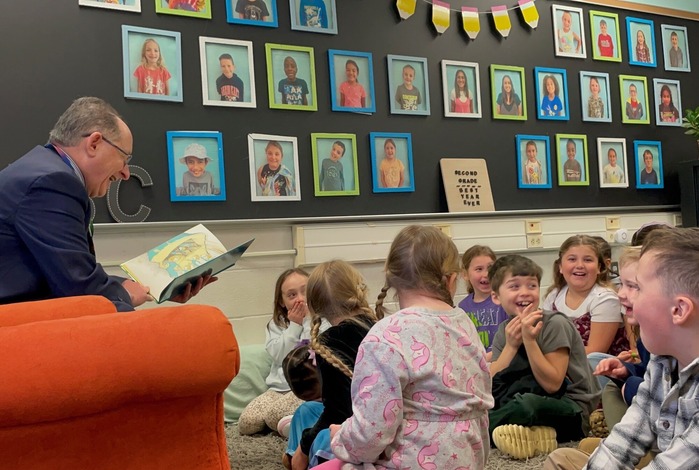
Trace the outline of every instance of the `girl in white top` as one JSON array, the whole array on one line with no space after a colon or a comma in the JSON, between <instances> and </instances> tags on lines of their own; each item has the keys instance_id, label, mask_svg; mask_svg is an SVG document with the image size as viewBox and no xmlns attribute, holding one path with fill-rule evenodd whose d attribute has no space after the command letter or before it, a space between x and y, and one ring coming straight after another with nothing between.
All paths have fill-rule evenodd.
<instances>
[{"instance_id":1,"label":"girl in white top","mask_svg":"<svg viewBox=\"0 0 699 470\"><path fill-rule=\"evenodd\" d=\"M628 349L620 303L615 291L606 283L606 266L601 248L595 239L586 235L576 235L568 238L561 246L558 259L554 262L553 269L554 282L548 292L543 304L543 310L562 312L572 320L581 335L587 354L597 352L615 355Z\"/></svg>"}]
</instances>

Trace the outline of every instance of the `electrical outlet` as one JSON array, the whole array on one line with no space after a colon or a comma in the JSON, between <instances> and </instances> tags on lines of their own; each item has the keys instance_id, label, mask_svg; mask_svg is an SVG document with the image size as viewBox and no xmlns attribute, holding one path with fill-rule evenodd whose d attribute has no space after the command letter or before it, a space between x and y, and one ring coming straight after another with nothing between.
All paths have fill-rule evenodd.
<instances>
[{"instance_id":1,"label":"electrical outlet","mask_svg":"<svg viewBox=\"0 0 699 470\"><path fill-rule=\"evenodd\" d=\"M541 221L539 220L526 220L525 223L525 230L527 234L541 234L542 232Z\"/></svg>"},{"instance_id":2,"label":"electrical outlet","mask_svg":"<svg viewBox=\"0 0 699 470\"><path fill-rule=\"evenodd\" d=\"M673 215L673 225L677 227L680 226L682 226L682 217L680 214L677 214Z\"/></svg>"},{"instance_id":3,"label":"electrical outlet","mask_svg":"<svg viewBox=\"0 0 699 470\"><path fill-rule=\"evenodd\" d=\"M606 234L606 238L607 242L611 243L615 243L616 241L616 236L615 238L616 232L617 231L607 231Z\"/></svg>"},{"instance_id":4,"label":"electrical outlet","mask_svg":"<svg viewBox=\"0 0 699 470\"><path fill-rule=\"evenodd\" d=\"M437 224L433 226L437 228L451 238L452 234L451 233L451 226L447 224Z\"/></svg>"},{"instance_id":5,"label":"electrical outlet","mask_svg":"<svg viewBox=\"0 0 699 470\"><path fill-rule=\"evenodd\" d=\"M617 230L621 228L620 223L620 218L618 217L606 217L606 229L609 230Z\"/></svg>"},{"instance_id":6,"label":"electrical outlet","mask_svg":"<svg viewBox=\"0 0 699 470\"><path fill-rule=\"evenodd\" d=\"M527 248L543 248L543 240L541 235L528 235L527 238Z\"/></svg>"}]
</instances>

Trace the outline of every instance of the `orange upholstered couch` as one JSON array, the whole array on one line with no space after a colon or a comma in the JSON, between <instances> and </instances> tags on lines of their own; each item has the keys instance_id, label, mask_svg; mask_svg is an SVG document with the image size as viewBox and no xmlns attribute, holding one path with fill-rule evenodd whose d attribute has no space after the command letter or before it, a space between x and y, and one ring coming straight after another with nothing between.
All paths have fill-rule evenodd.
<instances>
[{"instance_id":1,"label":"orange upholstered couch","mask_svg":"<svg viewBox=\"0 0 699 470\"><path fill-rule=\"evenodd\" d=\"M27 469L116 469L230 469L224 431L222 392L239 370L238 346L229 321L214 307L189 305L116 313L113 305L103 297L86 296L0 306L0 469L22 470Z\"/></svg>"}]
</instances>

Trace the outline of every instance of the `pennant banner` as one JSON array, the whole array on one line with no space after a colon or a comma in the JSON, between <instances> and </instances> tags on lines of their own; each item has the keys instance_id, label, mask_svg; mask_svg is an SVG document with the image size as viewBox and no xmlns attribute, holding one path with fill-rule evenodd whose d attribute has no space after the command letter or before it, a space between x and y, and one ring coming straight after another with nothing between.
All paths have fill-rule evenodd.
<instances>
[{"instance_id":1,"label":"pennant banner","mask_svg":"<svg viewBox=\"0 0 699 470\"><path fill-rule=\"evenodd\" d=\"M432 21L438 33L442 34L449 28L450 24L450 6L448 3L437 0L433 0Z\"/></svg>"},{"instance_id":2,"label":"pennant banner","mask_svg":"<svg viewBox=\"0 0 699 470\"><path fill-rule=\"evenodd\" d=\"M414 14L416 8L416 4L417 0L396 0L396 5L399 12L401 18L405 20Z\"/></svg>"},{"instance_id":3,"label":"pennant banner","mask_svg":"<svg viewBox=\"0 0 699 470\"><path fill-rule=\"evenodd\" d=\"M475 39L480 31L480 23L477 8L467 7L462 7L462 18L463 28L465 32L466 32L470 39Z\"/></svg>"},{"instance_id":4,"label":"pennant banner","mask_svg":"<svg viewBox=\"0 0 699 470\"><path fill-rule=\"evenodd\" d=\"M506 38L509 34L511 30L511 23L507 7L503 5L491 7L491 12L492 12L496 29L502 36Z\"/></svg>"},{"instance_id":5,"label":"pennant banner","mask_svg":"<svg viewBox=\"0 0 699 470\"><path fill-rule=\"evenodd\" d=\"M533 0L519 0L518 4L524 20L530 27L535 29L538 25L539 18L539 14L535 4Z\"/></svg>"}]
</instances>

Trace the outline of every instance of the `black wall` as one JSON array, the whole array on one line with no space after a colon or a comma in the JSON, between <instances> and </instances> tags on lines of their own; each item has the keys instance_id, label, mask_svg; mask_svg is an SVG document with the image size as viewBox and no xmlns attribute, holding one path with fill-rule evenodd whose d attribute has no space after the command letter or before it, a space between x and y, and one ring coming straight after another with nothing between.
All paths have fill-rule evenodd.
<instances>
[{"instance_id":1,"label":"black wall","mask_svg":"<svg viewBox=\"0 0 699 470\"><path fill-rule=\"evenodd\" d=\"M0 15L0 86L3 147L0 156L1 168L44 141L57 116L79 95L96 95L108 100L124 115L134 134L134 161L152 175L155 185L141 190L134 178L122 184L119 201L125 212L135 212L141 203L154 209L147 221L334 216L447 212L438 161L444 157L485 157L488 163L496 210L511 210L679 204L678 162L696 158L696 144L677 127L656 127L653 112L650 125L621 125L618 74L645 75L648 79L651 111L656 105L652 92L652 78L680 79L683 107L695 107L699 101L696 73L665 72L662 54L657 56L658 68L628 66L625 19L628 15L654 20L656 39L660 41L660 23L687 26L690 44L697 45L699 22L560 1L556 4L584 7L588 60L555 57L551 21L551 1L537 1L541 21L535 31L524 24L517 10L509 12L514 27L506 40L493 29L490 15L481 15L482 31L475 41L468 40L454 12L451 27L443 36L433 32L430 6L418 0L416 15L401 22L393 0L337 0L339 35L316 34L290 30L289 0L277 0L279 23L278 29L227 24L224 1L212 0L213 20L154 14L154 0L142 0L142 14L77 6L77 0L34 0L14 3ZM130 100L123 98L121 24L182 32L184 103ZM169 202L166 130L218 130L223 133L227 202ZM515 134L549 134L555 164L555 133L587 134L590 165L590 187L557 187L547 190L518 190ZM198 36L253 40L257 95L257 109L210 107L202 106ZM302 200L289 202L250 202L247 138L249 132L298 136ZM315 47L318 112L309 112L268 109L265 42ZM625 137L629 153L633 152L633 139L661 140L665 167L665 189L636 190L633 157L629 158L630 189L600 189L597 167L596 137ZM313 188L310 132L353 133L357 135L360 187L360 196L314 197ZM327 49L373 52L377 112L371 116L330 111ZM372 193L369 141L370 131L412 133L416 190L412 193ZM427 57L430 86L431 116L390 115L386 54ZM440 59L479 62L483 118L479 119L443 118ZM489 64L525 66L529 117L526 123L491 119ZM535 118L534 66L567 69L571 121L540 121ZM582 70L610 73L612 123L582 122L578 72ZM623 63L592 61L588 10L592 9L619 13ZM97 222L112 222L105 200L97 200ZM690 48L692 68L699 71L699 46ZM483 0L468 3L484 11L495 3ZM516 1L500 2L514 7Z\"/></svg>"}]
</instances>

